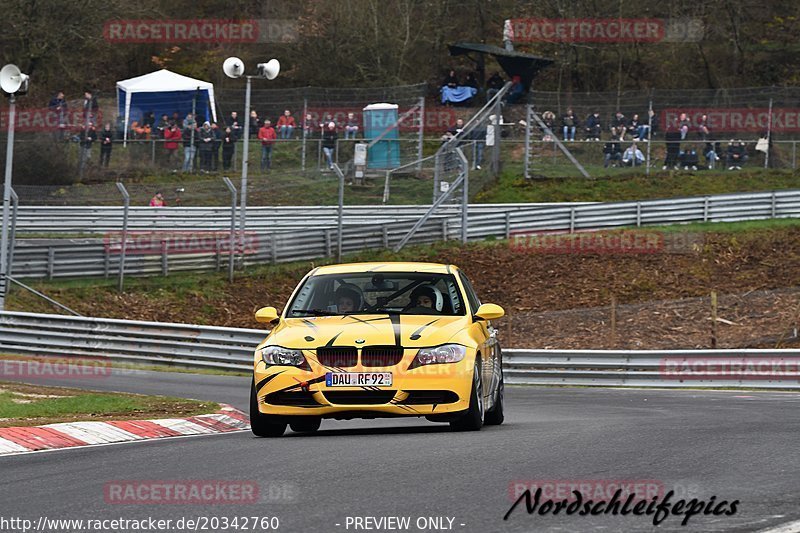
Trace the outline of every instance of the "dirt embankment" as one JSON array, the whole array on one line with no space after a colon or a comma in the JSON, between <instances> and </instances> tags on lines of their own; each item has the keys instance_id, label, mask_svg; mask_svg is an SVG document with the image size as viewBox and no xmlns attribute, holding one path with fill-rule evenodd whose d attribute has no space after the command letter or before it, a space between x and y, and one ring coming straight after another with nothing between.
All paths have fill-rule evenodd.
<instances>
[{"instance_id":1,"label":"dirt embankment","mask_svg":"<svg viewBox=\"0 0 800 533\"><path fill-rule=\"evenodd\" d=\"M614 241L597 241L582 250L578 249L553 251L543 240L527 246L492 243L435 247L422 259L456 264L468 273L483 300L503 305L509 317L499 322L505 346L567 348L627 347L632 348L708 346L711 342L710 293L715 290L720 295L717 326L718 346L770 345L776 339L789 337L798 324L798 292L773 290L800 287L800 227L787 227L743 233L699 233L679 238L644 232L656 246L617 246ZM312 264L303 264L239 278L232 286L219 279L204 281L202 287L138 282L134 288L120 295L112 288L46 288L47 292L81 312L96 316L254 327L252 311L264 305L283 306L295 285ZM40 303L18 293L14 308L42 308Z\"/></svg>"}]
</instances>

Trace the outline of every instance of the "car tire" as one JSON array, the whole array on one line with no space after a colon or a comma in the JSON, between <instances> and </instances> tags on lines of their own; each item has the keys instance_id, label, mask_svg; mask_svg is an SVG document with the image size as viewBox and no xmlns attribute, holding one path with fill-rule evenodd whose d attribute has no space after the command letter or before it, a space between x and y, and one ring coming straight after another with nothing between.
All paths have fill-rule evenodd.
<instances>
[{"instance_id":1,"label":"car tire","mask_svg":"<svg viewBox=\"0 0 800 533\"><path fill-rule=\"evenodd\" d=\"M311 417L297 417L290 422L289 425L292 431L300 433L314 433L320 428L321 422L321 418Z\"/></svg>"},{"instance_id":2,"label":"car tire","mask_svg":"<svg viewBox=\"0 0 800 533\"><path fill-rule=\"evenodd\" d=\"M482 377L480 357L476 361L473 376L469 408L462 416L450 422L451 429L458 431L476 431L480 430L483 424L484 412Z\"/></svg>"},{"instance_id":3,"label":"car tire","mask_svg":"<svg viewBox=\"0 0 800 533\"><path fill-rule=\"evenodd\" d=\"M496 393L494 405L491 410L487 411L484 418L484 425L501 425L504 421L504 382L501 370L500 379Z\"/></svg>"},{"instance_id":4,"label":"car tire","mask_svg":"<svg viewBox=\"0 0 800 533\"><path fill-rule=\"evenodd\" d=\"M258 401L254 382L251 383L250 406L250 420L251 430L254 435L258 437L279 437L283 435L286 429L287 425L286 421L281 417L266 415L260 412L258 408Z\"/></svg>"}]
</instances>

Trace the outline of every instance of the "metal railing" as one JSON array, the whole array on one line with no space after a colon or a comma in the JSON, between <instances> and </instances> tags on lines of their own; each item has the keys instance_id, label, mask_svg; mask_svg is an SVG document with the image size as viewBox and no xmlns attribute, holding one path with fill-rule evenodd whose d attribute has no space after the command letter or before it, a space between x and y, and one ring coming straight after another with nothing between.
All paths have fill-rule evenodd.
<instances>
[{"instance_id":1,"label":"metal railing","mask_svg":"<svg viewBox=\"0 0 800 533\"><path fill-rule=\"evenodd\" d=\"M765 388L800 389L800 349L664 350L545 350L503 349L505 382L509 384L536 385L682 388L714 387L719 388Z\"/></svg>"},{"instance_id":2,"label":"metal railing","mask_svg":"<svg viewBox=\"0 0 800 533\"><path fill-rule=\"evenodd\" d=\"M700 387L800 389L800 375L797 370L800 350L760 350L744 349L722 350L546 350L504 349L503 353L505 378L507 384L540 385L641 387L695 388ZM210 368L245 371L252 368L254 347L269 333L264 330L235 328L14 312L0 312L0 353L104 359L126 363L179 365L196 368ZM761 377L736 378L736 372L722 372L715 376L708 375L680 376L676 369L716 360L732 365L753 366L758 372L760 363L769 363L769 369Z\"/></svg>"},{"instance_id":3,"label":"metal railing","mask_svg":"<svg viewBox=\"0 0 800 533\"><path fill-rule=\"evenodd\" d=\"M471 204L469 210L467 239L506 238L540 232L570 232L700 222L723 222L800 217L800 189L757 193L734 194L633 202L545 205L503 204L491 205ZM267 222L273 217L260 219L253 215L248 248L238 256L243 265L273 264L335 256L338 248L335 207L307 209L311 212L323 213L314 224L314 215L306 214L304 226L299 217L307 208L261 208L265 210L294 210L297 226L281 232ZM107 240L95 238L63 239L17 239L11 272L20 278L111 276L119 272L120 255ZM195 225L163 224L173 230L215 229L216 239L209 249L187 250L186 246L176 246L170 233L153 233L153 239L159 244L143 252L129 243L124 272L131 275L167 275L172 271L188 270L201 271L220 270L228 265L230 251L226 244L230 221L229 211L225 217L186 219ZM425 207L421 206L345 208L341 247L343 254L370 249L395 249L414 226ZM444 205L418 228L410 244L462 239L462 214L459 206ZM128 230L142 228L132 214ZM143 219L151 224L158 217ZM185 238L190 241L192 236L189 230Z\"/></svg>"},{"instance_id":4,"label":"metal railing","mask_svg":"<svg viewBox=\"0 0 800 533\"><path fill-rule=\"evenodd\" d=\"M233 370L241 370L252 366L254 348L269 333L262 330L181 324L15 312L0 312L0 352L12 354L94 358L98 357L128 363L153 363Z\"/></svg>"}]
</instances>

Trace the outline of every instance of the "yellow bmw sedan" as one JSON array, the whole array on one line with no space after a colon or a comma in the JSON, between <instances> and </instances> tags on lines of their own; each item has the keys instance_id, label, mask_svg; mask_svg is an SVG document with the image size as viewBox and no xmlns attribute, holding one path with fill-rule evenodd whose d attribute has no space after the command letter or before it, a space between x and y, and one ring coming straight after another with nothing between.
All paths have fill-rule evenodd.
<instances>
[{"instance_id":1,"label":"yellow bmw sedan","mask_svg":"<svg viewBox=\"0 0 800 533\"><path fill-rule=\"evenodd\" d=\"M324 418L424 417L433 422L448 422L455 430L479 430L482 426L502 424L504 391L501 349L490 321L504 316L501 306L481 303L466 275L453 265L425 263L359 263L316 267L296 287L282 315L272 306L257 310L256 321L274 326L267 337L256 349L251 390L250 417L253 434L263 437L283 436L288 424L296 432L315 432Z\"/></svg>"}]
</instances>

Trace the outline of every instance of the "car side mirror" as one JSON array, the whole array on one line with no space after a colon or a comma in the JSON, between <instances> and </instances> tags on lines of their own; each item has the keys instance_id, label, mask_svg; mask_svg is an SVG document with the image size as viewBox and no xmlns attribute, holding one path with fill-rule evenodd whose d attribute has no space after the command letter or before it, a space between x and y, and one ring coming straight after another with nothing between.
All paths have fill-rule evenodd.
<instances>
[{"instance_id":1,"label":"car side mirror","mask_svg":"<svg viewBox=\"0 0 800 533\"><path fill-rule=\"evenodd\" d=\"M257 310L255 314L255 320L260 323L273 323L277 321L279 317L278 313L275 307L264 307Z\"/></svg>"},{"instance_id":2,"label":"car side mirror","mask_svg":"<svg viewBox=\"0 0 800 533\"><path fill-rule=\"evenodd\" d=\"M503 308L495 304L487 303L480 306L474 316L483 320L491 320L498 319L504 316L505 312L504 312Z\"/></svg>"}]
</instances>

